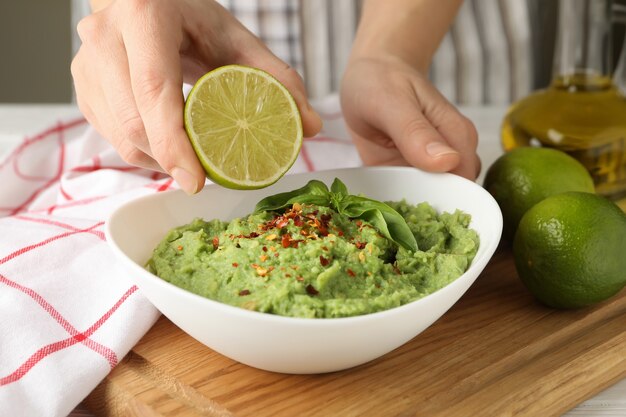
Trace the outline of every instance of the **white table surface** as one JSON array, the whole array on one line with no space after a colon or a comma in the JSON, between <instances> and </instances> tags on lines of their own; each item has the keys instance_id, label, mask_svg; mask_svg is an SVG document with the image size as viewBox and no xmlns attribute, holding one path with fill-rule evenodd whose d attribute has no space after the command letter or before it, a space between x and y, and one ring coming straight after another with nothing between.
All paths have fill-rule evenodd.
<instances>
[{"instance_id":1,"label":"white table surface","mask_svg":"<svg viewBox=\"0 0 626 417\"><path fill-rule=\"evenodd\" d=\"M75 105L71 104L0 104L0 159L5 154L15 145L30 135L36 134L52 126L60 120L65 120L81 115ZM479 141L478 152L482 161L483 169L476 182L482 183L486 169L502 152L499 141L499 130L506 108L501 106L491 107L463 107L459 110L473 121L479 133ZM626 378L605 390L566 413L563 417L577 417L581 416L590 417L601 416L626 417Z\"/></svg>"}]
</instances>

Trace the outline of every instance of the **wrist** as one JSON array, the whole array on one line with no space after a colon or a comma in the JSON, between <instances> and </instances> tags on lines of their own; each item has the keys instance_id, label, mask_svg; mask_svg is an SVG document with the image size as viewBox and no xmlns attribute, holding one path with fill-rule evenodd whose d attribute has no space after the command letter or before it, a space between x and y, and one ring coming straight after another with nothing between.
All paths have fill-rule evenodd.
<instances>
[{"instance_id":1,"label":"wrist","mask_svg":"<svg viewBox=\"0 0 626 417\"><path fill-rule=\"evenodd\" d=\"M393 57L412 66L423 74L427 73L433 56L456 14L463 0L448 0L444 2L437 0L367 0L364 4L351 55L355 59L380 56Z\"/></svg>"}]
</instances>

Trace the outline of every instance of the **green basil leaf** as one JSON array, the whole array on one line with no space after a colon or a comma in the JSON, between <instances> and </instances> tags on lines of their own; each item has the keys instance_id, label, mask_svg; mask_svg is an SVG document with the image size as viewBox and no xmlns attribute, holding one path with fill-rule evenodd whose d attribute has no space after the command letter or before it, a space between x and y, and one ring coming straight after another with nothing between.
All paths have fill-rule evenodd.
<instances>
[{"instance_id":1,"label":"green basil leaf","mask_svg":"<svg viewBox=\"0 0 626 417\"><path fill-rule=\"evenodd\" d=\"M329 206L330 200L330 194L328 188L323 182L316 180L311 180L304 186L298 189L269 196L263 199L256 204L254 212L257 213L264 211L270 211L284 208L294 203L314 204L324 206Z\"/></svg>"},{"instance_id":2,"label":"green basil leaf","mask_svg":"<svg viewBox=\"0 0 626 417\"><path fill-rule=\"evenodd\" d=\"M339 178L335 178L331 186L330 191L334 193L343 195L344 196L348 196L349 194L348 190L346 186Z\"/></svg>"},{"instance_id":3,"label":"green basil leaf","mask_svg":"<svg viewBox=\"0 0 626 417\"><path fill-rule=\"evenodd\" d=\"M382 235L408 250L416 251L418 247L414 236L403 217L391 207L382 202L364 197L349 194L346 185L336 177L329 189L323 182L316 180L311 180L305 186L295 190L266 197L256 204L255 213L282 209L295 203L306 204L311 204L333 208L338 212L352 218L359 218L372 224Z\"/></svg>"},{"instance_id":4,"label":"green basil leaf","mask_svg":"<svg viewBox=\"0 0 626 417\"><path fill-rule=\"evenodd\" d=\"M396 211L385 203L364 197L351 195L345 199L345 205L342 209L342 212L349 217L359 218L370 222L384 236L408 250L415 251L418 249L417 243L415 237L403 217Z\"/></svg>"}]
</instances>

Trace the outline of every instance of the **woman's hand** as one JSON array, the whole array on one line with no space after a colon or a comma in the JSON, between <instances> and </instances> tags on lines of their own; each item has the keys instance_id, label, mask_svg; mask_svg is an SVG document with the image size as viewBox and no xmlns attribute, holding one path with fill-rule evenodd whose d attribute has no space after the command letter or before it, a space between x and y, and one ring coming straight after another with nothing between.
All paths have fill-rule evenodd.
<instances>
[{"instance_id":1,"label":"woman's hand","mask_svg":"<svg viewBox=\"0 0 626 417\"><path fill-rule=\"evenodd\" d=\"M168 172L187 193L194 193L200 190L205 181L205 174L187 138L183 124L184 100L182 90L183 81L192 84L205 73L219 66L230 64L248 65L260 68L272 74L290 90L301 112L305 136L312 136L321 129L321 120L308 103L303 83L296 71L272 54L260 40L247 30L225 9L213 0L125 0L110 2L80 22L77 29L82 45L72 63L72 69L78 105L86 118L115 148L124 160L132 165Z\"/></svg>"},{"instance_id":2,"label":"woman's hand","mask_svg":"<svg viewBox=\"0 0 626 417\"><path fill-rule=\"evenodd\" d=\"M357 58L349 62L342 82L341 101L344 117L365 165L409 165L433 172L451 172L474 180L480 172L480 161L477 155L477 133L474 125L440 94L418 70L395 57Z\"/></svg>"},{"instance_id":3,"label":"woman's hand","mask_svg":"<svg viewBox=\"0 0 626 417\"><path fill-rule=\"evenodd\" d=\"M443 2L439 0L366 0L364 4L350 59L342 80L341 101L345 119L365 164L394 164L411 165L428 171L443 172L449 171L474 180L480 171L480 163L477 153L477 133L472 123L466 118L431 85L425 76L434 54L463 0L450 0Z\"/></svg>"}]
</instances>

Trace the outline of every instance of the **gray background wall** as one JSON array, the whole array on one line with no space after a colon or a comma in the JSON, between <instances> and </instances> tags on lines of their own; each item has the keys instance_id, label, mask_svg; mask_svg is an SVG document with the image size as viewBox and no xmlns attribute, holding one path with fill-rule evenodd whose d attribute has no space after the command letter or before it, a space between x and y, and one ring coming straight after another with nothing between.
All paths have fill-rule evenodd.
<instances>
[{"instance_id":1,"label":"gray background wall","mask_svg":"<svg viewBox=\"0 0 626 417\"><path fill-rule=\"evenodd\" d=\"M72 51L72 32L70 0L0 0L0 103L38 103L71 102L72 96L70 66Z\"/></svg>"},{"instance_id":2,"label":"gray background wall","mask_svg":"<svg viewBox=\"0 0 626 417\"><path fill-rule=\"evenodd\" d=\"M87 7L87 0L0 0L0 103L71 103L73 94L70 67L72 55L72 41L75 23L72 19L72 8ZM531 14L533 51L535 55L534 70L534 88L541 88L549 83L553 50L557 2L553 0L527 0ZM616 45L621 44L624 34L623 27L616 27ZM619 4L626 4L626 0L614 0Z\"/></svg>"}]
</instances>

